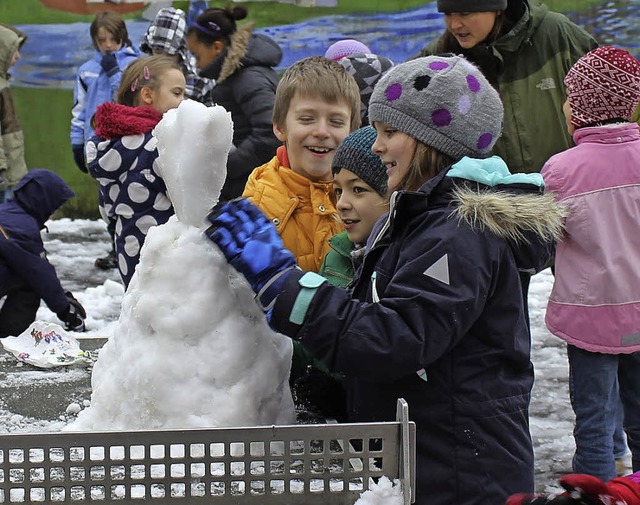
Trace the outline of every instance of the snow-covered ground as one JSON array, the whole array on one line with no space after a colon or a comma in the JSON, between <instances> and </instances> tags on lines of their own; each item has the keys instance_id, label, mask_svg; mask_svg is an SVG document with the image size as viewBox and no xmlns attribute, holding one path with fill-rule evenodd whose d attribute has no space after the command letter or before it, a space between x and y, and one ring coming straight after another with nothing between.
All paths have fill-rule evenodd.
<instances>
[{"instance_id":1,"label":"snow-covered ground","mask_svg":"<svg viewBox=\"0 0 640 505\"><path fill-rule=\"evenodd\" d=\"M568 397L568 367L563 343L548 332L544 324L546 302L554 279L548 270L535 276L531 284L529 302L533 341L532 359L536 369L536 379L531 410L531 429L535 445L537 490L541 491L555 489L557 476L571 471L570 462L574 447L572 435L573 416ZM103 255L108 251L108 236L105 227L101 221L60 219L49 222L44 238L50 261L55 265L64 286L75 294L87 310L87 332L81 335L81 347L93 348L97 342L88 339L106 337L113 333L119 314L119 308L123 293L116 270L104 272L94 267L94 259ZM86 407L90 394L87 386L90 369L40 370L27 366L14 367L14 357L2 351L0 355L0 378L6 388L28 385L68 390L62 397L63 404L58 407L61 414L48 414L46 409L32 409L37 415L18 414L15 405L11 407L10 394L2 395L0 402L0 432L58 432L75 418L77 412ZM58 323L56 316L43 306L37 318ZM42 392L39 397L47 397Z\"/></svg>"}]
</instances>

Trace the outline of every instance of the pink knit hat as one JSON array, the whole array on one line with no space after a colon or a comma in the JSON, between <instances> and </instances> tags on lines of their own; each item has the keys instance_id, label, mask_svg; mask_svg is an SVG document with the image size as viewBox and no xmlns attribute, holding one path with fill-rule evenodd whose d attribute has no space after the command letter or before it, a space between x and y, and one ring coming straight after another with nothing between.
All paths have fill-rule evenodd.
<instances>
[{"instance_id":1,"label":"pink knit hat","mask_svg":"<svg viewBox=\"0 0 640 505\"><path fill-rule=\"evenodd\" d=\"M640 101L640 63L627 51L610 46L603 46L589 52L578 60L569 71L564 80L571 109L571 123L578 128L597 124L611 120L629 120Z\"/></svg>"},{"instance_id":2,"label":"pink knit hat","mask_svg":"<svg viewBox=\"0 0 640 505\"><path fill-rule=\"evenodd\" d=\"M326 51L324 56L330 60L337 61L344 57L357 53L371 53L371 50L363 43L354 39L343 39L332 44Z\"/></svg>"}]
</instances>

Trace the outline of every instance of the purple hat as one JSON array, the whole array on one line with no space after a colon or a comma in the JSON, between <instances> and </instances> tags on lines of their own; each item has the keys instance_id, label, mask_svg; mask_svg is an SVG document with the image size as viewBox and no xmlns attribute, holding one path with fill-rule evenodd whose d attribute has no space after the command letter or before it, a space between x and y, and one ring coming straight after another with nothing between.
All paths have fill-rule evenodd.
<instances>
[{"instance_id":1,"label":"purple hat","mask_svg":"<svg viewBox=\"0 0 640 505\"><path fill-rule=\"evenodd\" d=\"M354 39L343 39L332 44L327 50L324 55L327 58L334 61L337 61L344 57L357 53L371 53L371 50L363 43Z\"/></svg>"}]
</instances>

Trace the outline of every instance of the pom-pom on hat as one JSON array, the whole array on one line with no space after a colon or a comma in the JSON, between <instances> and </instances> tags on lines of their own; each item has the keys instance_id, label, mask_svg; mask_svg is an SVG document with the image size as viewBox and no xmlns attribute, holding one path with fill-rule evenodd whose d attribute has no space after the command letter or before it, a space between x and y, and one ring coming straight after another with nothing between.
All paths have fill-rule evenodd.
<instances>
[{"instance_id":1,"label":"pom-pom on hat","mask_svg":"<svg viewBox=\"0 0 640 505\"><path fill-rule=\"evenodd\" d=\"M348 135L342 142L338 148L332 162L332 172L334 175L342 169L348 170L356 175L378 193L382 196L386 195L388 187L388 177L386 172L386 168L382 163L380 157L373 152L372 148L377 136L376 130L372 126L367 126L354 131Z\"/></svg>"},{"instance_id":2,"label":"pom-pom on hat","mask_svg":"<svg viewBox=\"0 0 640 505\"><path fill-rule=\"evenodd\" d=\"M459 12L487 12L504 11L507 7L507 0L437 0L437 10L444 13Z\"/></svg>"},{"instance_id":3,"label":"pom-pom on hat","mask_svg":"<svg viewBox=\"0 0 640 505\"><path fill-rule=\"evenodd\" d=\"M357 83L360 92L361 102L361 118L365 125L368 121L367 112L370 98L376 83L380 80L384 73L394 66L394 63L386 57L368 53L356 53L342 58L337 62L346 69L349 74L353 76Z\"/></svg>"},{"instance_id":4,"label":"pom-pom on hat","mask_svg":"<svg viewBox=\"0 0 640 505\"><path fill-rule=\"evenodd\" d=\"M396 128L421 142L457 159L467 156L475 158L487 158L502 130L503 114L503 105L497 92L477 68L461 56L429 56L408 61L394 67L386 73L376 86L370 100L369 117L371 123L380 122Z\"/></svg>"},{"instance_id":5,"label":"pom-pom on hat","mask_svg":"<svg viewBox=\"0 0 640 505\"><path fill-rule=\"evenodd\" d=\"M640 63L628 51L610 46L603 46L593 50L580 58L569 71L564 80L571 109L571 123L578 128L617 119L626 121L630 119L640 100Z\"/></svg>"},{"instance_id":6,"label":"pom-pom on hat","mask_svg":"<svg viewBox=\"0 0 640 505\"><path fill-rule=\"evenodd\" d=\"M332 44L325 52L324 56L330 60L337 61L346 56L357 53L371 53L371 49L363 43L354 39L343 39Z\"/></svg>"}]
</instances>

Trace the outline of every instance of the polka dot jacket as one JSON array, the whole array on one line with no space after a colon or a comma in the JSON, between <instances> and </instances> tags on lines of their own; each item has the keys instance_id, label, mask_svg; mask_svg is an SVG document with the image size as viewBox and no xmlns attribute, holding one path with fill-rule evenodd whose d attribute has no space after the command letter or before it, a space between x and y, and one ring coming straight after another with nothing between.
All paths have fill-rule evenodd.
<instances>
[{"instance_id":1,"label":"polka dot jacket","mask_svg":"<svg viewBox=\"0 0 640 505\"><path fill-rule=\"evenodd\" d=\"M89 173L99 182L99 198L100 212L104 220L115 227L115 245L118 266L125 288L129 284L139 260L140 251L148 231L153 226L164 224L174 213L165 185L157 170L157 141L151 131L161 118L160 114L147 107L131 107L110 103L100 107L95 116L97 134L87 144L86 149Z\"/></svg>"}]
</instances>

